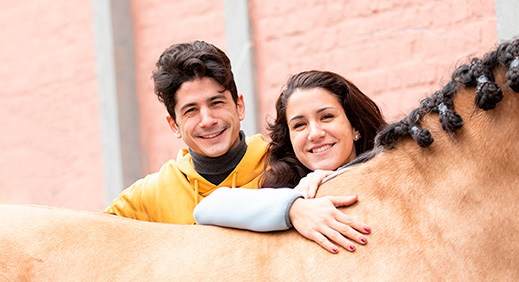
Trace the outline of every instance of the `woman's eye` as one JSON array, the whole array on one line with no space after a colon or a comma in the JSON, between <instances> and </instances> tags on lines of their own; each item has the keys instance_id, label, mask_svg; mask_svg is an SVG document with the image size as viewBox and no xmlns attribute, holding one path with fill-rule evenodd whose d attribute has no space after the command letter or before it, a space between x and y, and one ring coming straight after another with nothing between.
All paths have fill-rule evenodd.
<instances>
[{"instance_id":1,"label":"woman's eye","mask_svg":"<svg viewBox=\"0 0 519 282\"><path fill-rule=\"evenodd\" d=\"M332 114L326 114L324 115L323 115L322 119L330 119L334 117L334 115Z\"/></svg>"},{"instance_id":2,"label":"woman's eye","mask_svg":"<svg viewBox=\"0 0 519 282\"><path fill-rule=\"evenodd\" d=\"M306 124L302 122L298 122L300 123L297 123L293 125L293 129L297 129L300 128Z\"/></svg>"}]
</instances>

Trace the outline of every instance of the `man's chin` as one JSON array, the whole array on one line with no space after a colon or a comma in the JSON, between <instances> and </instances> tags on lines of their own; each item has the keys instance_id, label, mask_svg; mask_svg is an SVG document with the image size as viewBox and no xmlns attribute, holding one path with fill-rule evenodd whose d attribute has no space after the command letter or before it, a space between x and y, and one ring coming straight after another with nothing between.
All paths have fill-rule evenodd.
<instances>
[{"instance_id":1,"label":"man's chin","mask_svg":"<svg viewBox=\"0 0 519 282\"><path fill-rule=\"evenodd\" d=\"M203 156L214 158L222 156L226 153L227 153L228 150L226 150L222 148L223 149L211 150L204 150L203 152Z\"/></svg>"}]
</instances>

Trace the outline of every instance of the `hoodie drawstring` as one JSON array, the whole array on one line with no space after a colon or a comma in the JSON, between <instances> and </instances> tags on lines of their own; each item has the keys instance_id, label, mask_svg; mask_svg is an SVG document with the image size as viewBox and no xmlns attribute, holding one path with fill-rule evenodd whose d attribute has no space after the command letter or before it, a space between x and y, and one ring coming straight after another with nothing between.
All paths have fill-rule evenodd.
<instances>
[{"instance_id":1,"label":"hoodie drawstring","mask_svg":"<svg viewBox=\"0 0 519 282\"><path fill-rule=\"evenodd\" d=\"M232 187L230 188L236 188L237 174L236 172L233 173L232 182Z\"/></svg>"}]
</instances>

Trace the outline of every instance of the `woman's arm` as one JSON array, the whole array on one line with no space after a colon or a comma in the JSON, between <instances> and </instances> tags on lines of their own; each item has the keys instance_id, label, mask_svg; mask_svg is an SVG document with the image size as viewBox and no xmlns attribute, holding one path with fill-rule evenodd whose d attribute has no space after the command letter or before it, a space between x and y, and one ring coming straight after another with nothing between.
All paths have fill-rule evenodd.
<instances>
[{"instance_id":1,"label":"woman's arm","mask_svg":"<svg viewBox=\"0 0 519 282\"><path fill-rule=\"evenodd\" d=\"M270 188L255 189L235 188L222 187L217 189L208 196L203 199L195 208L193 214L196 221L200 224L221 226L263 232L285 230L292 227L289 216L289 211L294 201L304 196L298 191L293 189L285 188L274 189Z\"/></svg>"},{"instance_id":2,"label":"woman's arm","mask_svg":"<svg viewBox=\"0 0 519 282\"><path fill-rule=\"evenodd\" d=\"M205 198L195 207L194 216L199 224L215 225L264 232L269 231L284 230L294 226L297 231L307 238L316 242L332 253L337 253L339 249L328 240L332 240L349 251L354 251L355 247L345 236L361 244L365 244L367 240L358 230L363 233L369 233L369 227L355 219L340 212L336 207L350 205L357 201L357 196L341 196L320 198L307 200L302 198L301 192L288 188L281 188L273 189L269 188L255 189L232 188L223 187L215 190L212 194Z\"/></svg>"}]
</instances>

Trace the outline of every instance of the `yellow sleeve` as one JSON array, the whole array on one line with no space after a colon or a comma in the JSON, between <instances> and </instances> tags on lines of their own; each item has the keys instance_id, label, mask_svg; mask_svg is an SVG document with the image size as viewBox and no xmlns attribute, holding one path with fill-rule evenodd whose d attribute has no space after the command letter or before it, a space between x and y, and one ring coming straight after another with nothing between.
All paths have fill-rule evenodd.
<instances>
[{"instance_id":1,"label":"yellow sleeve","mask_svg":"<svg viewBox=\"0 0 519 282\"><path fill-rule=\"evenodd\" d=\"M151 175L139 180L129 187L122 192L120 194L111 204L111 205L104 210L104 213L107 213L129 218L146 221L152 221L147 210L146 206L147 200L144 195L145 191L143 186L150 179L146 179L153 176Z\"/></svg>"}]
</instances>

